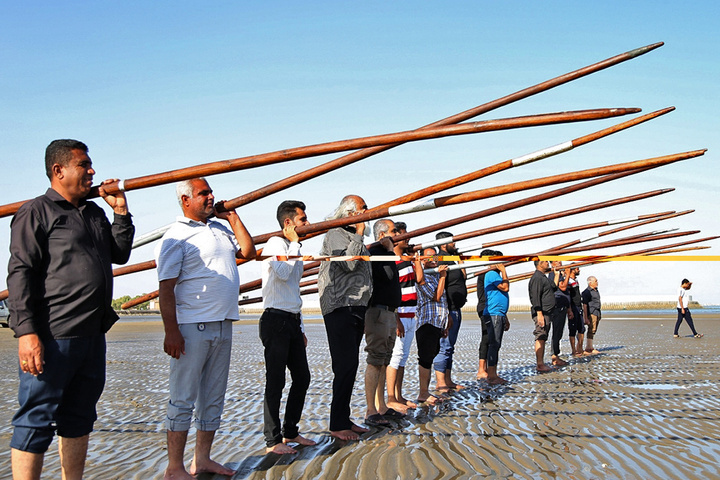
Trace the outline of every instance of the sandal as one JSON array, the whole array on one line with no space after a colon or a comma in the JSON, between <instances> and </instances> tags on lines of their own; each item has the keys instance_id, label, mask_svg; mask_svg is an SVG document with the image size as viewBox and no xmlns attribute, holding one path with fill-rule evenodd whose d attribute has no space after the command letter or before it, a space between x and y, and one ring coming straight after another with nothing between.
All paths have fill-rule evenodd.
<instances>
[{"instance_id":1,"label":"sandal","mask_svg":"<svg viewBox=\"0 0 720 480\"><path fill-rule=\"evenodd\" d=\"M705 335L699 333L695 335L695 338L701 338Z\"/></svg>"}]
</instances>

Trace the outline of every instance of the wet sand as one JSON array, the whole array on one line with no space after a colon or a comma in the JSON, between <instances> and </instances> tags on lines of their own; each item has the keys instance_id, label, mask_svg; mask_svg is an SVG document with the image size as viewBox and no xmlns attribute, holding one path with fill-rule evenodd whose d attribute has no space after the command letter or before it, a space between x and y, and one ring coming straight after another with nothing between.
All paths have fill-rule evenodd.
<instances>
[{"instance_id":1,"label":"wet sand","mask_svg":"<svg viewBox=\"0 0 720 480\"><path fill-rule=\"evenodd\" d=\"M706 337L695 340L684 324L679 339L673 338L674 315L637 312L616 312L603 319L595 341L602 354L571 360L569 366L548 374L537 374L534 370L530 319L528 315L511 313L511 326L500 353L499 373L511 381L508 385L492 388L475 381L480 333L478 317L466 315L456 348L454 378L468 386L439 407L417 409L414 414L388 428L375 428L360 441L345 443L329 439L327 426L332 376L323 324L310 322L306 328L309 340L308 354L312 379L300 432L320 443L292 456L264 455L262 428L262 401L264 382L262 351L255 324L235 324L233 359L223 424L218 432L213 451L215 459L239 470L233 478L424 478L674 478L720 478L720 317L695 312L696 326ZM166 463L163 421L167 399L167 357L162 351L162 327L158 321L120 321L108 336L108 382L98 408L99 416L91 441L85 479L160 479ZM16 408L17 382L16 341L8 329L0 330L1 377L0 451L9 452L10 420ZM352 406L356 420L361 422L364 412L363 377L365 360L363 351ZM60 478L56 442L47 453L43 478ZM417 381L416 355L413 351L405 382L407 398L415 398ZM0 478L10 478L9 454L0 456ZM563 353L570 348L564 340Z\"/></svg>"}]
</instances>

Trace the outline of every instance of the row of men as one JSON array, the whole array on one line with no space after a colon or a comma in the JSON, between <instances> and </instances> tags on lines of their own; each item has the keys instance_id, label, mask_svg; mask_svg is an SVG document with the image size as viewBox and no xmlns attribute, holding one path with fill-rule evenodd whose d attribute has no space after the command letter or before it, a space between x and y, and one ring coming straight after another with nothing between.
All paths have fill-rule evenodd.
<instances>
[{"instance_id":1,"label":"row of men","mask_svg":"<svg viewBox=\"0 0 720 480\"><path fill-rule=\"evenodd\" d=\"M105 334L118 318L110 306L112 295L112 263L124 264L129 258L134 232L124 193L109 195L100 184L99 193L115 212L112 225L98 206L87 199L95 172L85 144L75 140L56 140L46 148L45 170L51 184L46 193L22 206L11 223L11 255L8 278L11 325L18 339L20 408L13 418L12 463L14 479L40 479L43 458L57 430L64 479L82 478L89 436L97 416L96 406L105 383ZM465 274L429 259L403 262L323 262L317 281L334 374L329 432L340 440L353 440L368 429L351 422L350 401L359 362L359 346L364 335L368 350L365 386L368 424L384 424L423 402L433 404L443 399L428 392L433 363L439 391L462 388L452 381L452 355L461 321L460 309L466 301ZM257 254L250 235L236 212L217 208L212 190L204 178L178 183L177 195L183 214L164 237L156 252L161 308L165 331L164 350L170 357L170 396L166 421L169 461L164 478L188 478L205 471L231 476L233 471L211 460L210 448L221 417L230 361L232 321L238 318L237 297L239 282L236 259L253 259ZM308 223L303 202L282 202L276 214L284 235L269 240L263 254L276 257L262 265L264 310L258 325L266 359L265 422L264 432L268 451L285 454L295 450L287 444L313 445L313 441L300 436L298 426L310 378L302 320L299 284L303 269L301 261L288 261L286 257L301 253L297 227ZM373 227L377 244L368 252L362 238L370 230L364 222L329 231L322 244L321 255L406 254L407 241L393 243L390 237L406 231L405 225L382 219ZM416 402L405 399L402 393L404 370L413 336L417 340L420 369L420 387ZM496 302L506 306L509 284L504 269L499 268L487 277L496 279L487 294L490 306L482 320L486 326L493 326ZM329 219L362 214L367 208L362 198L352 195L345 197ZM183 456L193 412L197 429L196 449L189 471L184 468ZM282 425L278 414L287 367L293 380ZM486 352L490 382L499 382L491 355ZM450 242L439 253L446 256L458 252ZM211 219L213 215L228 222L230 229ZM423 269L437 266L438 273L424 274ZM489 342L496 359L499 342ZM432 248L425 255L438 253Z\"/></svg>"},{"instance_id":2,"label":"row of men","mask_svg":"<svg viewBox=\"0 0 720 480\"><path fill-rule=\"evenodd\" d=\"M11 444L13 478L40 479L44 455L57 431L63 478L82 479L90 434L97 416L96 406L105 384L105 334L119 317L112 309L112 263L123 264L129 259L134 229L124 193L108 194L103 187L116 179L102 181L98 193L115 212L112 225L95 202L87 201L95 172L85 144L75 140L55 140L46 148L45 165L50 187L45 193L22 206L12 220L8 279L11 326L18 340L20 407L14 416ZM169 460L165 478L188 478L205 471L229 476L234 472L210 459L210 449L221 417L229 367L232 321L238 318L237 297L239 282L235 259L253 259L257 253L248 232L236 212L216 208L212 189L203 178L178 183L177 195L183 214L164 237L157 251L160 302L165 329L164 350L170 357L170 396L166 421ZM300 311L299 281L303 262L266 262L263 270L265 309L260 322L260 336L265 346L267 377L265 405L265 432L269 450L283 452L284 442L314 443L298 434L297 427L309 379ZM365 311L373 291L369 264L363 262L325 263L320 278L322 303L336 375L331 416L331 433L347 441L367 430L349 421L349 397L358 361L358 350L364 329ZM283 202L277 213L284 234L267 243L266 254L289 255L300 253L295 227L307 223L302 202ZM331 254L344 236L348 252L366 253L361 241L365 223L329 233L322 249ZM284 425L279 427L279 406L286 366L290 368L293 379ZM189 471L184 468L183 454L193 414L198 431L195 452ZM339 217L359 213L367 208L359 197L347 197L337 210ZM444 299L444 272L426 283L433 287L433 297ZM396 232L393 222L379 222L378 239ZM439 339L446 321L432 317L437 325L431 337ZM354 360L343 348L348 341L355 346ZM368 378L381 375L374 365L369 369ZM228 222L230 229L211 219L213 215ZM437 347L425 355L430 363L437 352ZM384 309L375 301L373 311ZM422 266L417 264L412 269L422 272ZM395 307L384 306L387 313Z\"/></svg>"}]
</instances>

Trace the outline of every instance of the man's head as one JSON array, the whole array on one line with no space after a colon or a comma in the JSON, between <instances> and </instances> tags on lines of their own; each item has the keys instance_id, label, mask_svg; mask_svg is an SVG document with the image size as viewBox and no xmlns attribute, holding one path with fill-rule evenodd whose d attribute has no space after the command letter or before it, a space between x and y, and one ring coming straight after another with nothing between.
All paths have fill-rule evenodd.
<instances>
[{"instance_id":1,"label":"man's head","mask_svg":"<svg viewBox=\"0 0 720 480\"><path fill-rule=\"evenodd\" d=\"M383 219L376 221L373 227L373 232L375 240L378 241L386 237L393 237L398 234L395 224L392 220L388 219Z\"/></svg>"},{"instance_id":2,"label":"man's head","mask_svg":"<svg viewBox=\"0 0 720 480\"><path fill-rule=\"evenodd\" d=\"M545 260L536 259L534 262L536 269L542 273L546 273L550 271L550 267L548 262L549 261Z\"/></svg>"},{"instance_id":3,"label":"man's head","mask_svg":"<svg viewBox=\"0 0 720 480\"><path fill-rule=\"evenodd\" d=\"M212 190L207 182L204 178L196 178L179 182L176 187L176 191L177 197L183 212L184 216L193 220L206 223L208 218L214 213L214 196Z\"/></svg>"},{"instance_id":4,"label":"man's head","mask_svg":"<svg viewBox=\"0 0 720 480\"><path fill-rule=\"evenodd\" d=\"M561 267L562 266L562 262L557 260L555 260L551 262L551 266L556 269Z\"/></svg>"},{"instance_id":5,"label":"man's head","mask_svg":"<svg viewBox=\"0 0 720 480\"><path fill-rule=\"evenodd\" d=\"M399 235L407 233L407 226L405 222L394 222L395 229L397 230L397 234ZM397 242L395 245L400 248L403 252L406 251L409 245L409 238Z\"/></svg>"},{"instance_id":6,"label":"man's head","mask_svg":"<svg viewBox=\"0 0 720 480\"><path fill-rule=\"evenodd\" d=\"M426 259L423 259L421 262L424 268L433 268L437 266L437 260L430 258ZM423 249L422 254L424 256L430 256L437 255L435 248L431 247Z\"/></svg>"},{"instance_id":7,"label":"man's head","mask_svg":"<svg viewBox=\"0 0 720 480\"><path fill-rule=\"evenodd\" d=\"M367 206L364 200L360 197L356 195L346 195L341 201L337 208L329 215L324 220L333 220L361 214L367 210ZM369 236L369 222L365 222L364 236Z\"/></svg>"},{"instance_id":8,"label":"man's head","mask_svg":"<svg viewBox=\"0 0 720 480\"><path fill-rule=\"evenodd\" d=\"M483 257L488 257L503 256L503 253L499 251L491 249L485 249L481 251L480 256ZM497 270L497 268L494 268L491 264L490 268L494 270Z\"/></svg>"},{"instance_id":9,"label":"man's head","mask_svg":"<svg viewBox=\"0 0 720 480\"><path fill-rule=\"evenodd\" d=\"M50 180L51 187L72 203L76 204L81 199L86 197L90 191L95 172L92 166L92 162L88 154L88 147L80 141L68 139L52 141L46 149L45 162L46 174Z\"/></svg>"},{"instance_id":10,"label":"man's head","mask_svg":"<svg viewBox=\"0 0 720 480\"><path fill-rule=\"evenodd\" d=\"M598 287L598 282L597 278L593 276L589 276L587 280L588 285L590 288L597 289Z\"/></svg>"},{"instance_id":11,"label":"man's head","mask_svg":"<svg viewBox=\"0 0 720 480\"><path fill-rule=\"evenodd\" d=\"M570 274L571 278L575 279L576 278L580 275L580 269L579 267L575 267L570 270Z\"/></svg>"},{"instance_id":12,"label":"man's head","mask_svg":"<svg viewBox=\"0 0 720 480\"><path fill-rule=\"evenodd\" d=\"M281 229L285 229L288 225L293 225L296 227L304 226L309 224L305 212L306 206L302 201L286 200L279 205L277 209L276 217Z\"/></svg>"},{"instance_id":13,"label":"man's head","mask_svg":"<svg viewBox=\"0 0 720 480\"><path fill-rule=\"evenodd\" d=\"M681 287L685 289L685 290L689 290L691 288L692 282L690 281L686 278L684 278L681 283Z\"/></svg>"},{"instance_id":14,"label":"man's head","mask_svg":"<svg viewBox=\"0 0 720 480\"><path fill-rule=\"evenodd\" d=\"M455 241L445 244L441 248L447 252L454 255L458 253L458 251L455 245ZM436 240L447 238L451 238L453 236L451 232L443 231L436 234Z\"/></svg>"}]
</instances>

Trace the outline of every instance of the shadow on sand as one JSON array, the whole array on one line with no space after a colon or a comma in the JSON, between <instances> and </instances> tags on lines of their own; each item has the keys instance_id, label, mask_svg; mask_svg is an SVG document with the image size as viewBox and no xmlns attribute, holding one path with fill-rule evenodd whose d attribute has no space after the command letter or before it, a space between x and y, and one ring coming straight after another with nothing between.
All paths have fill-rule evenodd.
<instances>
[{"instance_id":1,"label":"shadow on sand","mask_svg":"<svg viewBox=\"0 0 720 480\"><path fill-rule=\"evenodd\" d=\"M524 381L530 377L548 375L536 371L534 364L507 370L502 372L504 378L508 379L508 384L492 386L483 381L473 382L464 389L449 393L446 401L434 406L421 405L402 419L397 420L389 419L390 424L386 426L374 426L364 425L371 430L360 436L360 440L372 440L419 425L431 422L435 418L453 410L453 404L457 402L470 402L481 404L494 401L513 389L512 385ZM298 453L281 455L273 453L251 455L239 462L229 462L225 464L228 468L235 469L236 473L231 478L235 480L247 478L255 472L269 470L274 467L284 468L297 461L307 461L323 456L330 456L346 446L349 442L337 439L329 435L322 435L315 446L293 446ZM569 359L569 366L590 362L603 355L603 352L624 348L620 346L606 347L598 354ZM199 474L197 480L214 480L227 479L228 477L212 474ZM553 368L554 372L567 367Z\"/></svg>"}]
</instances>

